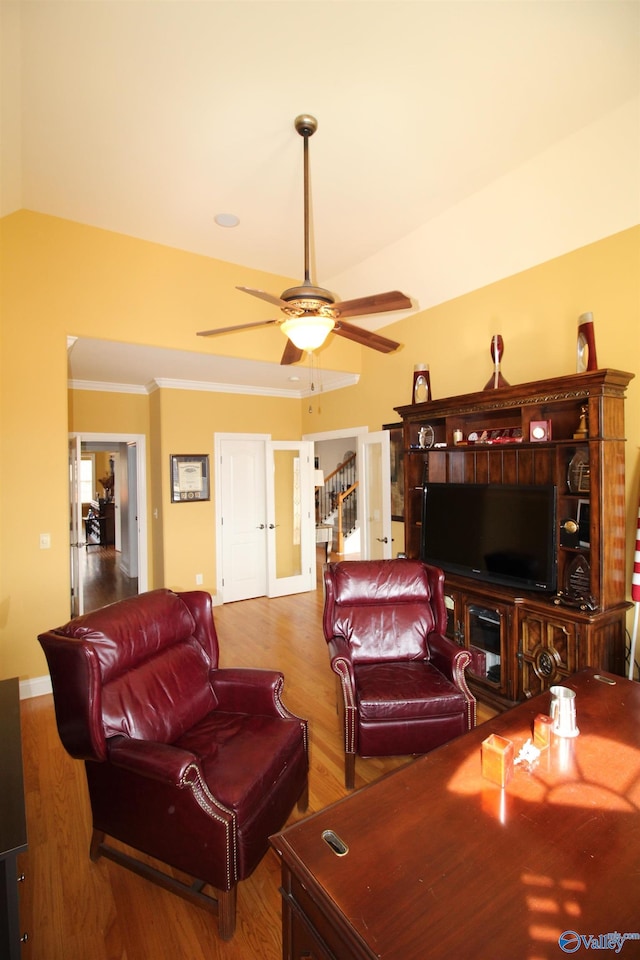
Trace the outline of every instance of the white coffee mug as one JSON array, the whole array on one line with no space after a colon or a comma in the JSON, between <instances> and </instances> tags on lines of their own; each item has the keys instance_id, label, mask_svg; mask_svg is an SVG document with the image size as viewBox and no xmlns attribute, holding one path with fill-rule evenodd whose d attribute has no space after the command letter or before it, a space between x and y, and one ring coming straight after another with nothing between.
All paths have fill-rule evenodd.
<instances>
[{"instance_id":1,"label":"white coffee mug","mask_svg":"<svg viewBox=\"0 0 640 960\"><path fill-rule=\"evenodd\" d=\"M562 737L576 737L580 732L576 724L576 693L568 687L557 685L550 688L551 699L550 708L550 715L553 721L553 733Z\"/></svg>"}]
</instances>

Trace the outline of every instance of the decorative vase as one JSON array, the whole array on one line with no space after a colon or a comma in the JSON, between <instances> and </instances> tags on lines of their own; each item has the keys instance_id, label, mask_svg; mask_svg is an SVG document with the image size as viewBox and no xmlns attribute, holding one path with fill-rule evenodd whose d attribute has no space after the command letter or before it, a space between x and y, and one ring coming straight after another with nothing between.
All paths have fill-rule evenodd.
<instances>
[{"instance_id":1,"label":"decorative vase","mask_svg":"<svg viewBox=\"0 0 640 960\"><path fill-rule=\"evenodd\" d=\"M494 371L492 376L483 389L497 389L501 387L509 386L509 384L503 376L500 370L501 361L504 351L504 345L502 336L498 334L492 337L490 350L494 365Z\"/></svg>"},{"instance_id":2,"label":"decorative vase","mask_svg":"<svg viewBox=\"0 0 640 960\"><path fill-rule=\"evenodd\" d=\"M430 377L429 366L425 364L416 364L414 367L413 379L412 404L426 402L431 399Z\"/></svg>"}]
</instances>

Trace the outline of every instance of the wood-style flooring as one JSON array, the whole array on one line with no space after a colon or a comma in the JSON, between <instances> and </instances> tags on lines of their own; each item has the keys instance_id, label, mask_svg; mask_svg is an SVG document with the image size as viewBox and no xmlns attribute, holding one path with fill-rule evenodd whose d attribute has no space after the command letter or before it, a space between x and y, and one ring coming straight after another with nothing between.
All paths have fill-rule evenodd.
<instances>
[{"instance_id":1,"label":"wood-style flooring","mask_svg":"<svg viewBox=\"0 0 640 960\"><path fill-rule=\"evenodd\" d=\"M29 939L23 947L23 960L209 960L281 960L279 865L276 854L269 851L250 879L239 884L236 934L228 944L218 940L216 920L211 915L105 859L93 864L88 857L91 824L83 764L68 757L58 738L51 695L22 701L22 731L29 849L20 859L25 878L21 886L21 924ZM310 814L345 796L341 740L336 711L334 682L321 629L322 588L314 592L274 599L261 598L214 608L223 666L279 668L285 675L284 700L292 711L310 720ZM406 757L356 761L356 787L362 786L408 761ZM479 719L487 719L491 712L481 708ZM290 821L302 816L295 810Z\"/></svg>"},{"instance_id":2,"label":"wood-style flooring","mask_svg":"<svg viewBox=\"0 0 640 960\"><path fill-rule=\"evenodd\" d=\"M84 611L89 612L117 600L137 594L138 590L138 579L125 576L120 567L120 553L116 551L114 546L91 545L82 551L81 562L83 566L83 597Z\"/></svg>"}]
</instances>

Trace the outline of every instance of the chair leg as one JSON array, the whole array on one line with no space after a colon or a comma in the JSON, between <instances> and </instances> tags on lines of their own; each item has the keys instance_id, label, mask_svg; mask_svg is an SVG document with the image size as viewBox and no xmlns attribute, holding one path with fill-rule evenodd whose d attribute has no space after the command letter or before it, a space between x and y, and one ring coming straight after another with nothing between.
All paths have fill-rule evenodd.
<instances>
[{"instance_id":1,"label":"chair leg","mask_svg":"<svg viewBox=\"0 0 640 960\"><path fill-rule=\"evenodd\" d=\"M96 862L101 857L102 853L100 847L104 840L105 836L104 831L99 831L93 828L90 845L90 851L89 853L91 861Z\"/></svg>"},{"instance_id":2,"label":"chair leg","mask_svg":"<svg viewBox=\"0 0 640 960\"><path fill-rule=\"evenodd\" d=\"M309 786L307 781L304 788L297 801L297 808L299 812L304 812L308 809L309 803Z\"/></svg>"},{"instance_id":3,"label":"chair leg","mask_svg":"<svg viewBox=\"0 0 640 960\"><path fill-rule=\"evenodd\" d=\"M227 891L217 891L218 913L218 925L219 935L222 940L227 941L231 939L235 931L236 923L237 884Z\"/></svg>"},{"instance_id":4,"label":"chair leg","mask_svg":"<svg viewBox=\"0 0 640 960\"><path fill-rule=\"evenodd\" d=\"M345 787L349 790L353 789L355 785L355 761L356 757L355 753L345 753Z\"/></svg>"}]
</instances>

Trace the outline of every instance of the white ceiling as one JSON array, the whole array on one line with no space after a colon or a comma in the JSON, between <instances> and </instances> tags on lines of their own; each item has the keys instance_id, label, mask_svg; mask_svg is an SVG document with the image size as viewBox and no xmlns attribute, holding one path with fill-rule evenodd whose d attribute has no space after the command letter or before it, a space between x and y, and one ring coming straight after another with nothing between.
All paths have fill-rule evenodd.
<instances>
[{"instance_id":1,"label":"white ceiling","mask_svg":"<svg viewBox=\"0 0 640 960\"><path fill-rule=\"evenodd\" d=\"M12 69L19 82L3 92L2 215L22 207L300 280L303 276L302 141L292 126L298 113L313 113L320 126L310 142L314 281L330 288L374 254L388 248L570 135L638 95L640 4L634 0L410 0L127 0L24 0L16 5L3 0L5 70ZM395 276L383 276L377 289L337 289L343 299L396 288ZM213 219L216 213L236 213L241 223L234 230L217 227ZM385 322L384 316L361 323L373 329Z\"/></svg>"}]
</instances>

